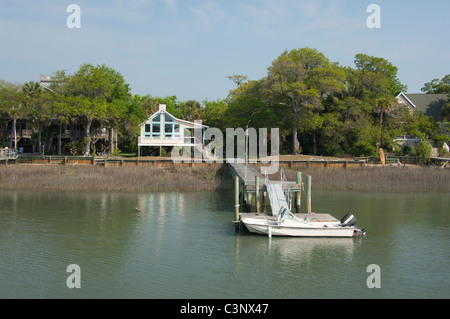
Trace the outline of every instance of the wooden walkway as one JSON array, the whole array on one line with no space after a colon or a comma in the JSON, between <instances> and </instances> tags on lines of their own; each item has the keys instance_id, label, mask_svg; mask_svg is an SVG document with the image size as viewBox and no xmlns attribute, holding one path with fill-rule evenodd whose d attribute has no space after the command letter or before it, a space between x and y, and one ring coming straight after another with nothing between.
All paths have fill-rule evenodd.
<instances>
[{"instance_id":1,"label":"wooden walkway","mask_svg":"<svg viewBox=\"0 0 450 319\"><path fill-rule=\"evenodd\" d=\"M238 176L240 181L246 188L247 192L255 192L255 177L258 176L259 178L259 191L267 191L266 186L264 183L264 176L253 167L244 165L246 163L232 163L227 161L228 166L231 168L233 175ZM291 190L296 191L302 190L302 185L298 184L295 182L289 182L289 186ZM271 183L278 183L275 181L271 181Z\"/></svg>"},{"instance_id":2,"label":"wooden walkway","mask_svg":"<svg viewBox=\"0 0 450 319\"><path fill-rule=\"evenodd\" d=\"M232 163L227 161L227 163L231 169L234 175L239 177L240 183L244 184L248 190L255 190L255 176L259 177L260 183L260 190L265 191L264 178L255 168L245 165L245 163Z\"/></svg>"}]
</instances>

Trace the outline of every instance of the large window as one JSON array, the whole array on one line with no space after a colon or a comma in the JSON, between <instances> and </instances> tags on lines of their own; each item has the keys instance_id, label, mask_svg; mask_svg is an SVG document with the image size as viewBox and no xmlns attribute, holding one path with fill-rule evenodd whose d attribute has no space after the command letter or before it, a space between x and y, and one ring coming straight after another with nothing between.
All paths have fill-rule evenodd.
<instances>
[{"instance_id":1,"label":"large window","mask_svg":"<svg viewBox=\"0 0 450 319\"><path fill-rule=\"evenodd\" d=\"M146 123L145 125L144 132L144 137L146 138L157 139L161 138L161 115L159 114L152 119L151 119L150 123Z\"/></svg>"},{"instance_id":2,"label":"large window","mask_svg":"<svg viewBox=\"0 0 450 319\"><path fill-rule=\"evenodd\" d=\"M180 124L176 123L173 118L169 115L164 113L163 117L162 115L163 113L159 113L155 117L151 119L150 123L145 123L144 133L144 137L154 139L162 139L160 138L169 139L178 139L181 137L180 128Z\"/></svg>"}]
</instances>

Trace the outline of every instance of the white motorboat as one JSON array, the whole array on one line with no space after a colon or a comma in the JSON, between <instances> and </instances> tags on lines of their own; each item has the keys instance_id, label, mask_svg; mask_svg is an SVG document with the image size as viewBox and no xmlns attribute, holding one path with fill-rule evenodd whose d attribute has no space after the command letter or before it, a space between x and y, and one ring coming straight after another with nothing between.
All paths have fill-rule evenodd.
<instances>
[{"instance_id":1,"label":"white motorboat","mask_svg":"<svg viewBox=\"0 0 450 319\"><path fill-rule=\"evenodd\" d=\"M356 219L351 213L347 214L339 221L321 221L314 218L314 215L301 219L292 214L287 208L283 207L282 206L276 218L259 217L247 218L242 218L242 221L250 232L272 236L316 237L351 237L365 234L364 230L356 226Z\"/></svg>"}]
</instances>

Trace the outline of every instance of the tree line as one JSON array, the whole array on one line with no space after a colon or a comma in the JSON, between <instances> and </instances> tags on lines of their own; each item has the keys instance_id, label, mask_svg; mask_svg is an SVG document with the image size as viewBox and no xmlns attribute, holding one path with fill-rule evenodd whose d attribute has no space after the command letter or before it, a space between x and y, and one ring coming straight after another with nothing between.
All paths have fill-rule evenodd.
<instances>
[{"instance_id":1,"label":"tree line","mask_svg":"<svg viewBox=\"0 0 450 319\"><path fill-rule=\"evenodd\" d=\"M0 112L2 120L12 122L11 134L0 139L2 146L16 147L14 132L17 120L27 118L35 129L34 143L38 152L42 152L42 140L49 136L51 129L58 140L54 153L61 154L61 132L63 126L75 123L83 124L84 138L80 141L85 155L92 152L92 133L96 127L105 127L119 133L119 148L125 152L136 152L139 125L158 109L160 103L166 104L167 110L176 117L192 121L202 119L206 125L220 129L242 127L267 128L280 127L282 153L340 156L344 155L367 156L375 155L378 148L395 149L394 139L405 134L414 135L425 140L433 139L440 144L450 138L439 134L439 126L433 119L418 112L410 112L406 106L397 103L396 95L407 88L397 77L398 68L385 59L356 53L353 67L344 67L328 59L323 53L311 48L301 48L283 52L267 69L267 75L258 80L250 80L244 75L232 75L227 77L237 85L225 99L196 101L197 100L179 101L175 95L163 97L132 95L130 86L119 72L105 65L84 64L73 74L69 75L62 71L56 71L49 86L44 86L32 81L22 84L15 84L0 80ZM435 79L425 84L422 90L426 93L450 93L450 73L441 80ZM442 120L447 121L450 116L450 103L446 103L441 114Z\"/></svg>"},{"instance_id":2,"label":"tree line","mask_svg":"<svg viewBox=\"0 0 450 319\"><path fill-rule=\"evenodd\" d=\"M355 54L354 67L344 67L335 62L330 61L324 54L315 49L303 48L283 52L267 69L267 75L258 80L248 80L245 75L228 76L237 86L224 101L206 101L204 111L207 124L222 128L236 126L245 127L280 127L282 152L293 154L301 153L318 155L339 156L347 155L360 156L374 156L380 148L402 152L397 146L394 139L405 134L414 135L423 140L434 139L438 145L450 139L447 135L442 136L439 131L439 125L434 119L419 112L412 112L403 104L398 103L396 96L408 88L397 78L398 68L385 59L364 54ZM423 93L450 93L450 75L446 75L442 80L436 79L424 85ZM441 113L441 119L448 122L450 103L446 103Z\"/></svg>"},{"instance_id":3,"label":"tree line","mask_svg":"<svg viewBox=\"0 0 450 319\"><path fill-rule=\"evenodd\" d=\"M160 103L166 103L168 111L180 118L192 120L201 118L201 106L199 102L191 100L183 102L177 100L176 96L159 97L132 95L130 86L119 72L105 65L82 64L78 71L71 75L67 75L63 70L55 72L49 85L45 86L33 81L22 84L10 83L4 80L0 81L0 117L3 122L11 122L11 133L0 138L1 146L17 150L16 122L20 119L26 119L37 133L33 136L36 152L43 153L42 141L51 134L56 135L58 140L56 150L51 150L53 143L47 143L46 151L61 154L61 139L63 126L70 126L75 123L82 125L84 132L82 141L71 141L73 147L79 146L85 155L89 155L93 151L92 142L92 132L99 127L117 131L120 139L119 147L129 152L136 152L139 125L145 121L149 115L157 111ZM110 144L109 151L113 151Z\"/></svg>"}]
</instances>

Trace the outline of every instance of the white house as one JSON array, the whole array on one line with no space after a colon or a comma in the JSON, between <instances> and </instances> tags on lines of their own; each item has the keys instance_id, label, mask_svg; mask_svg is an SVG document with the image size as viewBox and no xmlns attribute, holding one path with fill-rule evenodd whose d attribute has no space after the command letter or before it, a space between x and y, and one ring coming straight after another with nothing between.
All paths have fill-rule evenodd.
<instances>
[{"instance_id":1,"label":"white house","mask_svg":"<svg viewBox=\"0 0 450 319\"><path fill-rule=\"evenodd\" d=\"M200 121L192 122L176 118L166 110L166 104L159 104L159 111L151 115L144 123L140 124L140 135L138 138L138 156L140 156L141 151L141 147L159 147L161 152L161 147L173 146L186 147L196 147L202 150L204 142L203 140L204 132L208 127L200 123Z\"/></svg>"}]
</instances>

